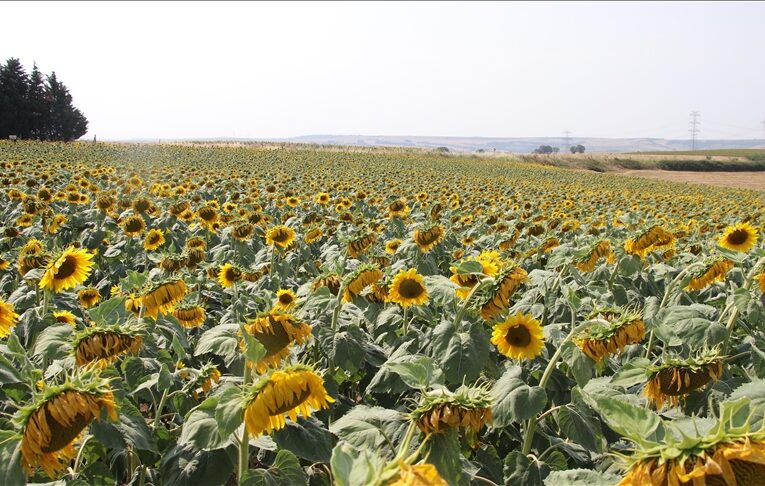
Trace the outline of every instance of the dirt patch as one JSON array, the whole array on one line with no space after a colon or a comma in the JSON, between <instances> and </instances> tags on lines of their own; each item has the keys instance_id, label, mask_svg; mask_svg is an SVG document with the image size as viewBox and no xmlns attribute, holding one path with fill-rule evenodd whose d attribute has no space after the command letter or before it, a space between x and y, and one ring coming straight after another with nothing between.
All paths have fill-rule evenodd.
<instances>
[{"instance_id":1,"label":"dirt patch","mask_svg":"<svg viewBox=\"0 0 765 486\"><path fill-rule=\"evenodd\" d=\"M618 172L618 174L670 181L703 184L741 189L765 190L765 172L703 172L681 171L649 170L630 170Z\"/></svg>"}]
</instances>

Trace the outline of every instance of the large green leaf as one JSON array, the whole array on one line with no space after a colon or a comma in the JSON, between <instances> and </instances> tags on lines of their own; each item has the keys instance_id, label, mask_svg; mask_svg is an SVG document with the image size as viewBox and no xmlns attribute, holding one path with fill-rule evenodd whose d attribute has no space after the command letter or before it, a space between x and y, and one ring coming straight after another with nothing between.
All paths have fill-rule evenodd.
<instances>
[{"instance_id":1,"label":"large green leaf","mask_svg":"<svg viewBox=\"0 0 765 486\"><path fill-rule=\"evenodd\" d=\"M199 356L210 353L223 357L226 363L230 365L235 359L241 355L238 335L240 327L236 324L221 324L208 330L200 337L195 350L194 355Z\"/></svg>"},{"instance_id":2,"label":"large green leaf","mask_svg":"<svg viewBox=\"0 0 765 486\"><path fill-rule=\"evenodd\" d=\"M495 384L492 390L492 395L494 399L493 413L493 426L501 428L517 422L529 419L544 410L547 403L547 396L545 390L537 386L531 387L521 380L522 370L519 366L511 366Z\"/></svg>"},{"instance_id":3,"label":"large green leaf","mask_svg":"<svg viewBox=\"0 0 765 486\"><path fill-rule=\"evenodd\" d=\"M504 464L505 482L505 486L543 486L544 480L550 472L549 466L543 462L528 457L524 455L516 449L506 456Z\"/></svg>"},{"instance_id":4,"label":"large green leaf","mask_svg":"<svg viewBox=\"0 0 765 486\"><path fill-rule=\"evenodd\" d=\"M408 424L405 415L401 412L380 407L372 407L360 405L355 407L342 417L331 424L329 430L343 440L354 447L362 449L366 448L383 453L394 454L398 451L396 445L402 439Z\"/></svg>"},{"instance_id":5,"label":"large green leaf","mask_svg":"<svg viewBox=\"0 0 765 486\"><path fill-rule=\"evenodd\" d=\"M215 412L215 418L218 428L219 436L224 439L229 437L243 422L243 393L241 389L237 387L230 387L223 392L219 397Z\"/></svg>"},{"instance_id":6,"label":"large green leaf","mask_svg":"<svg viewBox=\"0 0 765 486\"><path fill-rule=\"evenodd\" d=\"M21 437L10 431L2 430L0 433L0 483L4 486L22 486L26 484L26 475L22 468L21 449Z\"/></svg>"},{"instance_id":7,"label":"large green leaf","mask_svg":"<svg viewBox=\"0 0 765 486\"><path fill-rule=\"evenodd\" d=\"M273 433L273 437L279 448L288 450L303 459L316 463L328 463L331 457L333 445L333 438L330 432L314 417L308 418L298 418L298 422L287 421L284 428Z\"/></svg>"},{"instance_id":8,"label":"large green leaf","mask_svg":"<svg viewBox=\"0 0 765 486\"><path fill-rule=\"evenodd\" d=\"M342 441L337 444L333 450L330 464L336 486L367 486L374 483L379 477L385 461L375 453L375 449L358 448L346 442Z\"/></svg>"},{"instance_id":9,"label":"large green leaf","mask_svg":"<svg viewBox=\"0 0 765 486\"><path fill-rule=\"evenodd\" d=\"M459 332L451 321L444 321L433 330L433 344L432 351L434 359L440 363L448 383L459 384L465 381L470 382L477 379L489 357L490 349L490 340L483 324L478 322L472 324L468 332Z\"/></svg>"},{"instance_id":10,"label":"large green leaf","mask_svg":"<svg viewBox=\"0 0 765 486\"><path fill-rule=\"evenodd\" d=\"M273 464L267 469L249 470L247 479L243 482L243 486L293 486L304 485L308 483L308 478L300 465L298 458L292 452L285 450L279 450Z\"/></svg>"},{"instance_id":11,"label":"large green leaf","mask_svg":"<svg viewBox=\"0 0 765 486\"><path fill-rule=\"evenodd\" d=\"M664 429L660 417L654 412L644 407L639 407L620 399L603 396L589 396L588 403L592 404L596 410L610 428L621 435L641 444L650 444L662 438L664 434Z\"/></svg>"},{"instance_id":12,"label":"large green leaf","mask_svg":"<svg viewBox=\"0 0 765 486\"><path fill-rule=\"evenodd\" d=\"M179 445L192 444L196 449L207 450L213 450L223 448L228 442L228 436L222 437L219 431L218 423L216 420L216 407L218 404L218 398L208 398L201 404L190 411L185 418L180 437L178 441Z\"/></svg>"},{"instance_id":13,"label":"large green leaf","mask_svg":"<svg viewBox=\"0 0 765 486\"><path fill-rule=\"evenodd\" d=\"M613 486L619 482L621 478L613 474L583 469L573 469L565 471L553 471L545 478L544 482L545 486L557 486L561 485L572 486Z\"/></svg>"},{"instance_id":14,"label":"large green leaf","mask_svg":"<svg viewBox=\"0 0 765 486\"><path fill-rule=\"evenodd\" d=\"M164 486L219 486L225 484L233 471L234 467L226 451L222 449L207 451L196 449L190 444L176 445L163 454L160 469L160 474Z\"/></svg>"},{"instance_id":15,"label":"large green leaf","mask_svg":"<svg viewBox=\"0 0 765 486\"><path fill-rule=\"evenodd\" d=\"M434 385L443 385L443 372L436 365L433 359L429 357L420 355L408 355L386 361L385 366L400 376L403 381L411 388L423 390L427 389Z\"/></svg>"}]
</instances>

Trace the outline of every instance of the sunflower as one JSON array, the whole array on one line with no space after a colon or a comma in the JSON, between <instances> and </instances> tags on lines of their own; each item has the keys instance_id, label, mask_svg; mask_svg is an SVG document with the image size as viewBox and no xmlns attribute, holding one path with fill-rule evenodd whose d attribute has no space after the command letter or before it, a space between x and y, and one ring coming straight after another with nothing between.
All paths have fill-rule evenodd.
<instances>
[{"instance_id":1,"label":"sunflower","mask_svg":"<svg viewBox=\"0 0 765 486\"><path fill-rule=\"evenodd\" d=\"M276 293L276 301L274 305L274 310L289 310L293 308L296 304L297 299L296 295L292 290L288 289L279 289Z\"/></svg>"},{"instance_id":2,"label":"sunflower","mask_svg":"<svg viewBox=\"0 0 765 486\"><path fill-rule=\"evenodd\" d=\"M378 268L370 265L362 265L345 278L343 288L344 286L343 298L345 302L350 302L357 296L367 287L375 283L382 278L383 274Z\"/></svg>"},{"instance_id":3,"label":"sunflower","mask_svg":"<svg viewBox=\"0 0 765 486\"><path fill-rule=\"evenodd\" d=\"M478 297L477 305L479 306L481 315L483 319L488 320L492 319L509 307L512 295L519 289L522 284L528 280L528 275L525 270L514 264L511 264L498 273L491 285L486 288Z\"/></svg>"},{"instance_id":4,"label":"sunflower","mask_svg":"<svg viewBox=\"0 0 765 486\"><path fill-rule=\"evenodd\" d=\"M454 393L445 388L432 391L424 395L418 407L412 412L411 416L421 431L426 434L446 432L452 429L464 431L471 446L475 446L477 442L477 435L484 426L492 421L492 398L489 391L481 387L469 387L462 385Z\"/></svg>"},{"instance_id":5,"label":"sunflower","mask_svg":"<svg viewBox=\"0 0 765 486\"><path fill-rule=\"evenodd\" d=\"M123 230L127 236L133 237L136 236L140 236L143 232L145 228L145 223L143 218L139 215L131 215L125 219L122 223Z\"/></svg>"},{"instance_id":6,"label":"sunflower","mask_svg":"<svg viewBox=\"0 0 765 486\"><path fill-rule=\"evenodd\" d=\"M10 263L7 259L6 261L1 255L0 258L0 271L2 271L7 269L10 267Z\"/></svg>"},{"instance_id":7,"label":"sunflower","mask_svg":"<svg viewBox=\"0 0 765 486\"><path fill-rule=\"evenodd\" d=\"M349 255L353 258L358 258L362 254L368 250L372 244L376 241L377 235L374 233L370 233L363 236L357 238L349 242L347 246L347 251Z\"/></svg>"},{"instance_id":8,"label":"sunflower","mask_svg":"<svg viewBox=\"0 0 765 486\"><path fill-rule=\"evenodd\" d=\"M167 255L160 261L159 266L165 271L171 273L177 272L184 268L184 267L188 265L189 259L188 255L180 255L176 254L174 255Z\"/></svg>"},{"instance_id":9,"label":"sunflower","mask_svg":"<svg viewBox=\"0 0 765 486\"><path fill-rule=\"evenodd\" d=\"M323 237L323 230L319 227L314 227L306 232L304 236L304 240L307 244L311 244L317 241Z\"/></svg>"},{"instance_id":10,"label":"sunflower","mask_svg":"<svg viewBox=\"0 0 765 486\"><path fill-rule=\"evenodd\" d=\"M74 350L76 365L81 366L92 364L99 366L104 366L113 362L121 355L130 353L137 354L143 343L139 328L134 328L116 325L107 327L88 327L78 333L75 337L72 345Z\"/></svg>"},{"instance_id":11,"label":"sunflower","mask_svg":"<svg viewBox=\"0 0 765 486\"><path fill-rule=\"evenodd\" d=\"M402 270L394 276L389 289L389 300L398 304L405 308L415 305L422 305L428 302L429 296L427 289L424 283L424 279L422 275L418 273L416 269L413 268L408 270Z\"/></svg>"},{"instance_id":12,"label":"sunflower","mask_svg":"<svg viewBox=\"0 0 765 486\"><path fill-rule=\"evenodd\" d=\"M204 308L198 305L191 306L183 306L175 309L172 314L184 328L192 328L201 326L204 322L206 318L206 313Z\"/></svg>"},{"instance_id":13,"label":"sunflower","mask_svg":"<svg viewBox=\"0 0 765 486\"><path fill-rule=\"evenodd\" d=\"M625 242L624 247L625 251L629 254L635 254L642 258L655 250L666 249L674 245L675 241L674 235L658 225L654 225Z\"/></svg>"},{"instance_id":14,"label":"sunflower","mask_svg":"<svg viewBox=\"0 0 765 486\"><path fill-rule=\"evenodd\" d=\"M151 229L147 234L144 241L144 249L148 251L153 251L164 245L165 241L164 232L160 229Z\"/></svg>"},{"instance_id":15,"label":"sunflower","mask_svg":"<svg viewBox=\"0 0 765 486\"><path fill-rule=\"evenodd\" d=\"M433 248L435 246L443 240L445 234L445 230L443 226L439 224L436 224L421 230L420 229L416 229L413 234L413 239L418 246L421 252L426 253L430 252Z\"/></svg>"},{"instance_id":16,"label":"sunflower","mask_svg":"<svg viewBox=\"0 0 765 486\"><path fill-rule=\"evenodd\" d=\"M295 421L298 416L309 417L313 410L327 409L334 399L328 395L321 377L310 367L303 365L295 365L278 371L274 371L262 378L250 389L244 405L244 420L247 430L253 437L257 437L264 433L269 433L273 430L280 430L286 425L285 416Z\"/></svg>"},{"instance_id":17,"label":"sunflower","mask_svg":"<svg viewBox=\"0 0 765 486\"><path fill-rule=\"evenodd\" d=\"M545 339L540 323L529 314L516 313L518 314L508 317L505 321L494 326L492 335L491 342L496 345L500 353L510 358L521 360L531 360L540 355L544 346Z\"/></svg>"},{"instance_id":18,"label":"sunflower","mask_svg":"<svg viewBox=\"0 0 765 486\"><path fill-rule=\"evenodd\" d=\"M300 345L304 343L310 338L312 330L310 325L300 322L292 315L276 311L272 311L256 318L245 325L245 330L266 348L266 355L256 363L256 370L260 373L264 373L268 367L278 367L282 361L289 353L289 349L295 344Z\"/></svg>"},{"instance_id":19,"label":"sunflower","mask_svg":"<svg viewBox=\"0 0 765 486\"><path fill-rule=\"evenodd\" d=\"M40 288L50 290L56 293L72 288L84 282L90 274L94 264L92 261L94 255L83 249L76 249L71 246L61 253L59 257L51 260L39 284Z\"/></svg>"},{"instance_id":20,"label":"sunflower","mask_svg":"<svg viewBox=\"0 0 765 486\"><path fill-rule=\"evenodd\" d=\"M76 323L76 317L72 312L64 310L65 311L54 311L53 315L56 322L60 323L64 323L74 327Z\"/></svg>"},{"instance_id":21,"label":"sunflower","mask_svg":"<svg viewBox=\"0 0 765 486\"><path fill-rule=\"evenodd\" d=\"M396 478L391 481L385 483L385 486L448 486L448 484L440 475L434 465L425 463L414 465L409 465L403 462L400 462Z\"/></svg>"},{"instance_id":22,"label":"sunflower","mask_svg":"<svg viewBox=\"0 0 765 486\"><path fill-rule=\"evenodd\" d=\"M140 314L141 306L141 297L137 296L135 293L131 292L125 299L124 306L125 306L125 310L131 312L137 316Z\"/></svg>"},{"instance_id":23,"label":"sunflower","mask_svg":"<svg viewBox=\"0 0 765 486\"><path fill-rule=\"evenodd\" d=\"M475 261L481 264L482 269L481 273L487 276L493 277L498 274L503 263L501 256L495 251L485 251L477 256L469 256L459 263L466 261ZM455 266L449 268L453 275L448 279L459 286L455 291L458 298L465 299L473 288L480 280L479 276L473 273L459 273L458 270L459 265Z\"/></svg>"},{"instance_id":24,"label":"sunflower","mask_svg":"<svg viewBox=\"0 0 765 486\"><path fill-rule=\"evenodd\" d=\"M765 293L765 273L763 273L756 275L756 279L758 283L761 293Z\"/></svg>"},{"instance_id":25,"label":"sunflower","mask_svg":"<svg viewBox=\"0 0 765 486\"><path fill-rule=\"evenodd\" d=\"M268 229L266 233L266 244L272 246L278 246L284 249L288 248L294 243L296 235L294 230L285 225L279 225Z\"/></svg>"},{"instance_id":26,"label":"sunflower","mask_svg":"<svg viewBox=\"0 0 765 486\"><path fill-rule=\"evenodd\" d=\"M240 241L247 241L252 235L254 231L254 224L247 222L240 222L234 225L231 230L231 236Z\"/></svg>"},{"instance_id":27,"label":"sunflower","mask_svg":"<svg viewBox=\"0 0 765 486\"><path fill-rule=\"evenodd\" d=\"M339 275L333 273L329 273L331 274L326 274L319 277L314 280L312 286L312 290L315 291L322 287L327 287L332 295L337 295L342 285L342 280Z\"/></svg>"},{"instance_id":28,"label":"sunflower","mask_svg":"<svg viewBox=\"0 0 765 486\"><path fill-rule=\"evenodd\" d=\"M387 241L385 245L385 252L389 254L395 254L402 243L402 240L398 239L393 239L388 241Z\"/></svg>"},{"instance_id":29,"label":"sunflower","mask_svg":"<svg viewBox=\"0 0 765 486\"><path fill-rule=\"evenodd\" d=\"M715 381L722 375L724 358L720 354L718 349L702 351L699 356L684 359L680 358L670 358L660 365L651 367L647 370L648 380L644 389L644 394L651 403L658 408L662 407L665 402L672 406L678 406L681 399L687 396L690 392L702 388L711 381Z\"/></svg>"},{"instance_id":30,"label":"sunflower","mask_svg":"<svg viewBox=\"0 0 765 486\"><path fill-rule=\"evenodd\" d=\"M187 287L184 281L180 279L176 280L172 279L162 281L151 286L141 297L141 306L144 310L144 316L156 319L159 313L166 314L170 314L187 293Z\"/></svg>"},{"instance_id":31,"label":"sunflower","mask_svg":"<svg viewBox=\"0 0 765 486\"><path fill-rule=\"evenodd\" d=\"M3 338L9 335L11 331L14 327L19 316L15 311L14 305L6 302L0 299L0 338Z\"/></svg>"},{"instance_id":32,"label":"sunflower","mask_svg":"<svg viewBox=\"0 0 765 486\"><path fill-rule=\"evenodd\" d=\"M51 235L57 233L61 227L67 220L67 216L63 214L56 214L46 228L46 232Z\"/></svg>"},{"instance_id":33,"label":"sunflower","mask_svg":"<svg viewBox=\"0 0 765 486\"><path fill-rule=\"evenodd\" d=\"M230 263L226 263L219 268L218 275L217 279L220 285L225 288L231 288L241 279L242 275L242 271L236 266Z\"/></svg>"},{"instance_id":34,"label":"sunflower","mask_svg":"<svg viewBox=\"0 0 765 486\"><path fill-rule=\"evenodd\" d=\"M321 205L327 205L330 201L330 196L328 193L324 192L319 192L314 198L314 202Z\"/></svg>"},{"instance_id":35,"label":"sunflower","mask_svg":"<svg viewBox=\"0 0 765 486\"><path fill-rule=\"evenodd\" d=\"M199 397L200 391L205 394L208 394L212 389L214 383L219 383L222 376L220 372L214 364L207 364L203 365L199 372L193 385L192 396L196 401Z\"/></svg>"},{"instance_id":36,"label":"sunflower","mask_svg":"<svg viewBox=\"0 0 765 486\"><path fill-rule=\"evenodd\" d=\"M573 339L582 352L596 362L600 362L610 354L616 354L622 351L627 345L640 343L645 335L645 326L639 313L620 308L607 308L594 310L589 316L594 322Z\"/></svg>"},{"instance_id":37,"label":"sunflower","mask_svg":"<svg viewBox=\"0 0 765 486\"><path fill-rule=\"evenodd\" d=\"M86 309L90 308L96 305L101 299L100 293L97 288L92 287L88 287L79 291L78 295L78 299L81 305Z\"/></svg>"},{"instance_id":38,"label":"sunflower","mask_svg":"<svg viewBox=\"0 0 765 486\"><path fill-rule=\"evenodd\" d=\"M118 419L114 397L107 381L86 373L82 378L75 378L61 385L45 387L43 394L31 405L20 410L19 420L22 430L21 450L23 467L30 475L39 465L51 479L65 471L76 454L74 443L93 419L101 420L102 411L114 422Z\"/></svg>"},{"instance_id":39,"label":"sunflower","mask_svg":"<svg viewBox=\"0 0 765 486\"><path fill-rule=\"evenodd\" d=\"M584 254L574 261L574 263L577 269L583 272L589 272L593 271L598 261L602 258L608 259L612 254L610 241L606 239L603 239L598 241L589 247Z\"/></svg>"},{"instance_id":40,"label":"sunflower","mask_svg":"<svg viewBox=\"0 0 765 486\"><path fill-rule=\"evenodd\" d=\"M211 230L218 221L219 218L217 210L211 206L204 206L198 210L196 214L201 221L204 226Z\"/></svg>"},{"instance_id":41,"label":"sunflower","mask_svg":"<svg viewBox=\"0 0 765 486\"><path fill-rule=\"evenodd\" d=\"M388 205L388 217L391 218L397 217L402 218L406 217L409 213L410 209L406 202L402 200L397 200Z\"/></svg>"},{"instance_id":42,"label":"sunflower","mask_svg":"<svg viewBox=\"0 0 765 486\"><path fill-rule=\"evenodd\" d=\"M724 281L727 273L735 265L732 261L722 257L718 257L707 262L706 266L693 274L691 279L685 288L686 291L696 291L701 290L714 283L720 281Z\"/></svg>"},{"instance_id":43,"label":"sunflower","mask_svg":"<svg viewBox=\"0 0 765 486\"><path fill-rule=\"evenodd\" d=\"M731 250L741 252L747 252L756 244L758 237L758 231L748 222L744 222L726 228L722 236L719 238L718 243L721 247Z\"/></svg>"}]
</instances>

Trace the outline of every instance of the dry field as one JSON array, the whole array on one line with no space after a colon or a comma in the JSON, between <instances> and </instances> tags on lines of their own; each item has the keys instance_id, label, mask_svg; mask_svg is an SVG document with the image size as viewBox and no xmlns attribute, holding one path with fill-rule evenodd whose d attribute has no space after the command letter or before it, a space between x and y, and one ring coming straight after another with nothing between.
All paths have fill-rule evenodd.
<instances>
[{"instance_id":1,"label":"dry field","mask_svg":"<svg viewBox=\"0 0 765 486\"><path fill-rule=\"evenodd\" d=\"M682 171L650 170L628 170L620 173L625 175L676 182L685 182L697 184L707 184L722 187L728 187L740 189L765 190L765 172L704 172Z\"/></svg>"}]
</instances>

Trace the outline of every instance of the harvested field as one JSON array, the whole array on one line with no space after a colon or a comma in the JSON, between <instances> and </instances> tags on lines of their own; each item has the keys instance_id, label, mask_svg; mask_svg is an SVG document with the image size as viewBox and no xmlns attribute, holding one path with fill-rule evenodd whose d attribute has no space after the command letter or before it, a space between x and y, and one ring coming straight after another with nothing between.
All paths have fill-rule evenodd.
<instances>
[{"instance_id":1,"label":"harvested field","mask_svg":"<svg viewBox=\"0 0 765 486\"><path fill-rule=\"evenodd\" d=\"M704 172L682 171L650 170L627 170L619 174L677 182L685 182L697 184L705 184L717 186L744 189L765 190L765 172Z\"/></svg>"}]
</instances>

